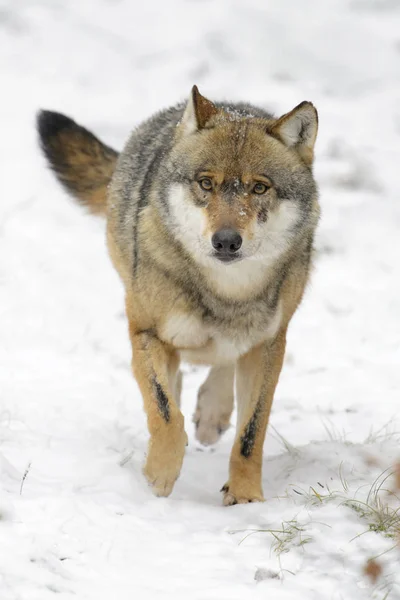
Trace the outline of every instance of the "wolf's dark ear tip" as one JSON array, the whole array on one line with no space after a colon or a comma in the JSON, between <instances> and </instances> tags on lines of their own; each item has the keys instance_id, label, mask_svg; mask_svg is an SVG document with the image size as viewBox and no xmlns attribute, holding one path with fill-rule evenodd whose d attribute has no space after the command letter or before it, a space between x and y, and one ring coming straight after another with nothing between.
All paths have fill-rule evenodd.
<instances>
[{"instance_id":1,"label":"wolf's dark ear tip","mask_svg":"<svg viewBox=\"0 0 400 600\"><path fill-rule=\"evenodd\" d=\"M63 114L46 110L41 110L37 115L37 127L41 140L44 141L58 134L62 130L74 128L76 127L76 123L71 119Z\"/></svg>"}]
</instances>

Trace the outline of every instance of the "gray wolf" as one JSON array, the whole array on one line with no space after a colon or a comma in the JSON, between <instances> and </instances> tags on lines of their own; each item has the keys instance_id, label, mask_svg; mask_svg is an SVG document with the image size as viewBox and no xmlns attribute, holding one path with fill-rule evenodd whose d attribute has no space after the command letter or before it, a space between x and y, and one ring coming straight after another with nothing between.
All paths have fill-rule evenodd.
<instances>
[{"instance_id":1,"label":"gray wolf","mask_svg":"<svg viewBox=\"0 0 400 600\"><path fill-rule=\"evenodd\" d=\"M127 316L132 347L132 368L142 393L150 437L144 473L155 494L168 497L181 471L187 440L180 404L181 385L180 360L211 366L208 377L200 389L194 419L199 441L213 444L228 427L233 406L235 379L237 403L237 429L230 459L228 480L222 488L224 505L263 501L262 476L263 445L275 389L283 362L288 325L301 300L309 278L315 230L319 216L318 193L312 170L313 152L318 126L317 111L310 102L304 102L278 119L254 105L210 102L194 86L187 102L162 111L136 127L120 155L79 124L58 113L43 111L38 115L38 130L44 152L61 185L89 210L106 216L108 246L111 259L125 286Z\"/></svg>"}]
</instances>

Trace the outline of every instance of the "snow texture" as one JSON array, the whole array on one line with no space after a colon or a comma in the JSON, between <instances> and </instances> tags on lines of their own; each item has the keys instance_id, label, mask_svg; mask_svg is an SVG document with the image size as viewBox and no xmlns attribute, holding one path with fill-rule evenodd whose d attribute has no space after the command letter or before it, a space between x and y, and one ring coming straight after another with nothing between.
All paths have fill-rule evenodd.
<instances>
[{"instance_id":1,"label":"snow texture","mask_svg":"<svg viewBox=\"0 0 400 600\"><path fill-rule=\"evenodd\" d=\"M400 360L399 325L400 258L400 5L398 0L159 0L2 0L0 7L0 168L0 600L109 600L154 599L234 600L269 598L276 600L359 600L400 598L400 552L388 537L345 500L366 500L375 479L398 461ZM306 297L290 328L287 357L275 400L265 446L264 479L265 503L222 508L219 490L226 479L233 426L212 451L197 447L191 417L205 370L186 369L183 406L189 443L181 477L169 499L154 498L141 473L148 438L140 395L130 372L130 353L121 285L106 253L103 221L87 215L67 198L43 163L34 129L34 114L40 107L65 112L119 149L134 126L155 111L186 98L194 83L210 99L251 101L281 115L305 99L313 102L321 116L315 170L321 193L322 217L318 233L315 270ZM375 583L363 573L367 560L381 553L382 575Z\"/></svg>"}]
</instances>

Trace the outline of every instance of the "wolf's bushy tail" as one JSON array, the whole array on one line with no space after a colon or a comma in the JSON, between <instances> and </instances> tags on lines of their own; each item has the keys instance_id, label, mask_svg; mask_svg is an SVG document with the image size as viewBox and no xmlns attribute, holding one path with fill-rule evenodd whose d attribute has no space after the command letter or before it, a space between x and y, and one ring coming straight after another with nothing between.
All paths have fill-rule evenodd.
<instances>
[{"instance_id":1,"label":"wolf's bushy tail","mask_svg":"<svg viewBox=\"0 0 400 600\"><path fill-rule=\"evenodd\" d=\"M118 153L104 144L88 130L76 123L70 118L59 113L43 110L37 115L37 127L43 151L58 180L69 193L94 214L104 214L106 209L107 188L115 168Z\"/></svg>"}]
</instances>

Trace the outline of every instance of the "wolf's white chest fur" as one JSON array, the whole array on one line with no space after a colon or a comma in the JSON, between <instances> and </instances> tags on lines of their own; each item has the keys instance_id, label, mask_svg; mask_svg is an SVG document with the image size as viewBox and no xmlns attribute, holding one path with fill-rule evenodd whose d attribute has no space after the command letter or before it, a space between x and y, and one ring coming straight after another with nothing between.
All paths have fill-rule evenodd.
<instances>
[{"instance_id":1,"label":"wolf's white chest fur","mask_svg":"<svg viewBox=\"0 0 400 600\"><path fill-rule=\"evenodd\" d=\"M159 334L162 339L180 350L183 359L188 362L210 364L219 364L235 362L241 355L245 354L255 345L276 335L281 321L281 309L279 305L275 312L271 317L264 330L256 329L244 332L236 331L231 335L223 334L216 328L205 323L197 316L183 313L175 312L167 318Z\"/></svg>"}]
</instances>

